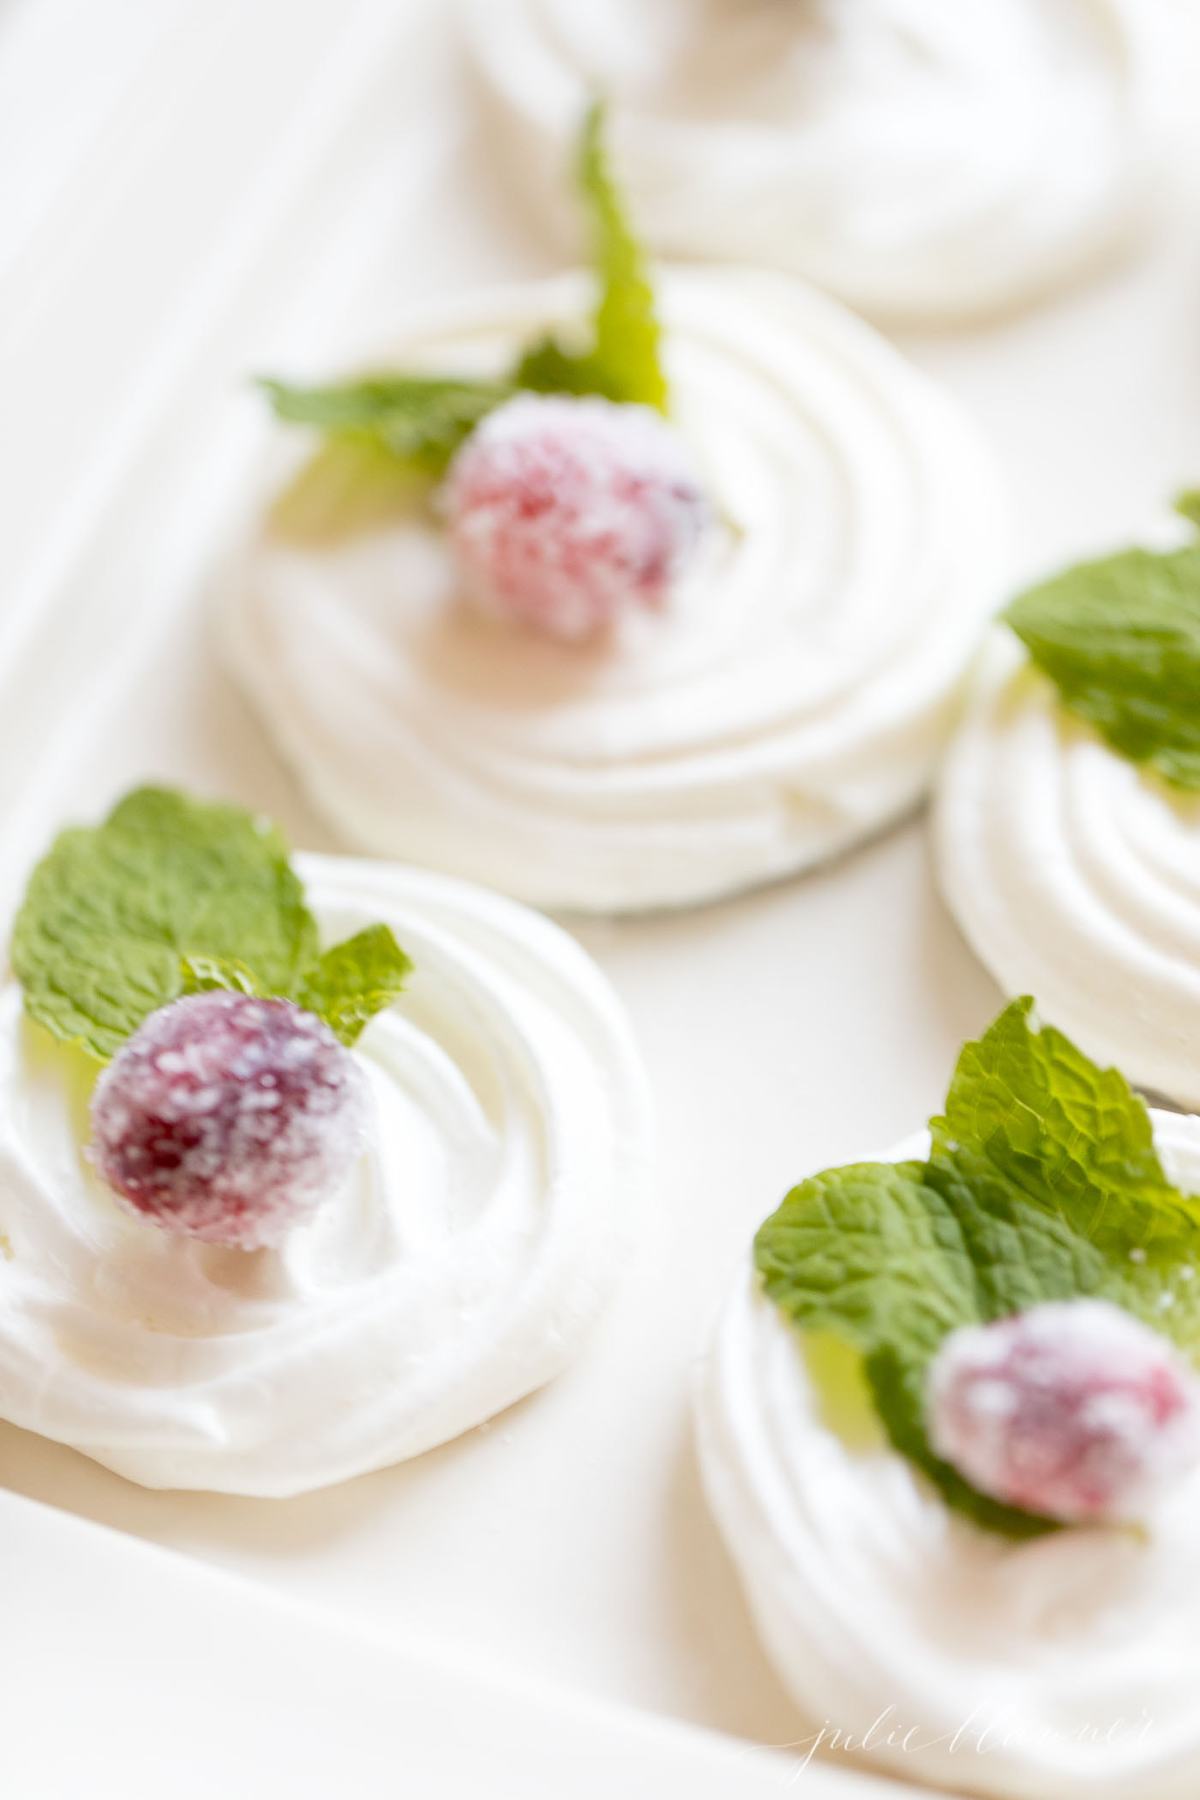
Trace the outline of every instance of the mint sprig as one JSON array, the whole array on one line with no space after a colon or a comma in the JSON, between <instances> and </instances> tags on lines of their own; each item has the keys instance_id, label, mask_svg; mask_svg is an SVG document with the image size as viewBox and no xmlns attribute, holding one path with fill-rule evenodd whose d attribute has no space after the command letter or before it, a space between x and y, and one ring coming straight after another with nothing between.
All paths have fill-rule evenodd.
<instances>
[{"instance_id":1,"label":"mint sprig","mask_svg":"<svg viewBox=\"0 0 1200 1800\"><path fill-rule=\"evenodd\" d=\"M754 1253L767 1295L804 1331L831 1331L859 1352L874 1404L893 1445L929 1476L950 1506L983 1526L1019 1540L1056 1528L1054 1522L1002 1505L976 1491L931 1451L923 1409L929 1364L949 1330L1008 1316L1044 1301L1096 1296L1117 1303L1169 1337L1192 1359L1200 1352L1200 1279L1186 1278L1200 1263L1200 1200L1180 1193L1167 1179L1155 1150L1148 1110L1117 1071L1099 1069L1059 1032L1031 1025L1032 1000L1010 1004L980 1040L963 1047L941 1116L931 1120L932 1147L927 1161L855 1165L826 1171L795 1188L757 1234Z\"/></svg>"},{"instance_id":2,"label":"mint sprig","mask_svg":"<svg viewBox=\"0 0 1200 1800\"><path fill-rule=\"evenodd\" d=\"M274 521L291 534L323 537L377 522L386 508L412 499L412 488L388 482L388 470L425 484L440 477L461 444L486 414L519 391L596 394L618 402L645 404L665 412L669 395L661 360L661 335L646 258L630 226L605 153L603 104L595 101L585 116L577 156L577 183L591 227L598 294L590 323L581 320L580 343L568 344L546 335L522 351L511 371L492 381L441 373L377 372L340 384L304 386L266 377L260 382L279 419L317 429L326 439L323 451L306 466L274 507Z\"/></svg>"},{"instance_id":3,"label":"mint sprig","mask_svg":"<svg viewBox=\"0 0 1200 1800\"><path fill-rule=\"evenodd\" d=\"M328 437L272 502L269 515L273 526L285 539L314 543L335 542L350 534L379 526L426 498L429 477L367 435L342 434Z\"/></svg>"},{"instance_id":4,"label":"mint sprig","mask_svg":"<svg viewBox=\"0 0 1200 1800\"><path fill-rule=\"evenodd\" d=\"M1200 543L1165 553L1134 549L1074 567L1020 595L1002 616L1027 648L1034 663L1053 681L1067 709L1094 727L1114 750L1134 763L1149 766L1171 785L1192 792L1200 787ZM1181 495L1175 508L1194 524L1200 524L1200 494Z\"/></svg>"},{"instance_id":5,"label":"mint sprig","mask_svg":"<svg viewBox=\"0 0 1200 1800\"><path fill-rule=\"evenodd\" d=\"M185 993L215 986L292 999L320 1014L345 1044L353 1043L368 1020L399 994L411 965L387 927L376 926L325 952L281 835L268 822L236 806L198 801L173 790L143 787L122 800L100 827L65 830L34 870L15 923L11 955L29 1015L63 1041L75 1043L98 1060L107 1062L152 1011Z\"/></svg>"},{"instance_id":6,"label":"mint sprig","mask_svg":"<svg viewBox=\"0 0 1200 1800\"><path fill-rule=\"evenodd\" d=\"M665 413L669 396L661 361L661 334L646 259L631 226L609 166L604 139L605 115L602 101L591 104L584 121L578 153L578 184L588 208L593 234L592 257L599 279L599 295L593 321L593 344L582 351L566 348L553 336L544 338L521 356L514 375L516 385L540 391L598 394L618 402L643 403Z\"/></svg>"},{"instance_id":7,"label":"mint sprig","mask_svg":"<svg viewBox=\"0 0 1200 1800\"><path fill-rule=\"evenodd\" d=\"M305 972L295 997L299 1004L321 1016L343 1043L352 1044L375 1014L390 1005L411 971L412 963L399 948L389 927L378 923L327 949Z\"/></svg>"},{"instance_id":8,"label":"mint sprig","mask_svg":"<svg viewBox=\"0 0 1200 1800\"><path fill-rule=\"evenodd\" d=\"M384 451L392 461L402 463L416 473L437 478L443 473L455 451L485 415L518 391L514 382L470 380L436 376L378 374L361 377L349 383L304 388L266 377L260 383L279 419L309 425L337 439L364 442Z\"/></svg>"}]
</instances>

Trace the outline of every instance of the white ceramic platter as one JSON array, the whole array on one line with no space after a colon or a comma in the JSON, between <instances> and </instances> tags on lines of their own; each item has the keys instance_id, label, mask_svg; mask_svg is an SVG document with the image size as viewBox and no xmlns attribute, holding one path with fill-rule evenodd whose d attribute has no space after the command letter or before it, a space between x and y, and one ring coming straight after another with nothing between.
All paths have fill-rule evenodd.
<instances>
[{"instance_id":1,"label":"white ceramic platter","mask_svg":"<svg viewBox=\"0 0 1200 1800\"><path fill-rule=\"evenodd\" d=\"M631 1800L686 1793L690 1800L766 1800L782 1790L778 1759L744 1744L563 1693L456 1658L452 1664L394 1633L370 1632L206 1567L1 1493L0 1526L6 1551L5 1624L0 1633L5 1728L0 1736L0 1785L20 1800L107 1800L209 1800L222 1792L291 1800L388 1800L414 1792L426 1800L564 1800L608 1800L616 1787ZM807 1800L884 1800L895 1788L813 1765L803 1777Z\"/></svg>"},{"instance_id":2,"label":"white ceramic platter","mask_svg":"<svg viewBox=\"0 0 1200 1800\"><path fill-rule=\"evenodd\" d=\"M263 805L306 847L329 845L211 651L204 602L213 567L254 500L268 434L249 371L325 372L390 332L400 308L440 291L551 266L492 179L478 119L449 43L446 6L408 0L0 0L0 393L5 397L0 452L0 889L7 909L31 859L62 820L93 815L135 778L164 776ZM914 822L822 875L683 917L579 928L629 1004L651 1069L661 1128L661 1184L636 1267L587 1355L552 1388L456 1444L398 1469L292 1503L145 1493L55 1445L0 1429L0 1471L7 1486L429 1644L466 1646L515 1670L772 1745L793 1742L798 1722L762 1654L698 1487L687 1416L688 1367L750 1232L796 1177L903 1137L938 1103L959 1042L983 1026L999 1000L934 895L922 826ZM1175 487L1200 475L1200 156L1183 154L1166 230L1142 259L1034 314L970 333L905 342L920 363L947 382L993 437L1012 484L1017 522L1013 577L1140 531Z\"/></svg>"}]
</instances>

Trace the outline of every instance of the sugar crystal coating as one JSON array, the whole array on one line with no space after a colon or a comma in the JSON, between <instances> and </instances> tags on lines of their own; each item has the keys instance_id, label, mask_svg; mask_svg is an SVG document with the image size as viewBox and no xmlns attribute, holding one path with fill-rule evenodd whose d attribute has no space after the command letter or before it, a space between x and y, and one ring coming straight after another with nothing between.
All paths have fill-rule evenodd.
<instances>
[{"instance_id":1,"label":"sugar crystal coating","mask_svg":"<svg viewBox=\"0 0 1200 1800\"><path fill-rule=\"evenodd\" d=\"M563 640L584 640L609 627L630 607L662 608L703 533L710 511L679 434L652 409L594 398L521 394L491 413L464 444L451 467L444 494L451 541L466 590L481 608Z\"/></svg>"},{"instance_id":2,"label":"sugar crystal coating","mask_svg":"<svg viewBox=\"0 0 1200 1800\"><path fill-rule=\"evenodd\" d=\"M1021 1509L1067 1522L1126 1521L1139 1517L1163 1488L1200 1462L1200 1390L1196 1378L1168 1341L1117 1306L1101 1300L1081 1299L1041 1304L1011 1318L955 1331L945 1340L931 1368L927 1393L927 1417L932 1448L983 1493Z\"/></svg>"},{"instance_id":3,"label":"sugar crystal coating","mask_svg":"<svg viewBox=\"0 0 1200 1800\"><path fill-rule=\"evenodd\" d=\"M320 1019L288 1001L213 990L180 999L151 1014L102 1074L93 1093L91 1157L98 1171L124 1203L146 1221L177 1233L246 1250L279 1243L290 1228L306 1219L340 1186L362 1144L367 1114L366 1084L354 1060Z\"/></svg>"}]
</instances>

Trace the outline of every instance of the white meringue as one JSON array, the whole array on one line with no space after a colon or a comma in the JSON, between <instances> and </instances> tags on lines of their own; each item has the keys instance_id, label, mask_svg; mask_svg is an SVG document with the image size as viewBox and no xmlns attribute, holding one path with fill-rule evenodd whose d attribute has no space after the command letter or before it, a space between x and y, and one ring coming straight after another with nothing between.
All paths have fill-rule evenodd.
<instances>
[{"instance_id":1,"label":"white meringue","mask_svg":"<svg viewBox=\"0 0 1200 1800\"><path fill-rule=\"evenodd\" d=\"M752 1264L741 1270L698 1374L695 1405L705 1489L741 1577L765 1646L800 1707L793 1754L804 1758L819 1739L845 1763L863 1757L910 1779L1015 1800L1190 1800L1200 1782L1200 1722L1195 1703L1200 1660L1200 1474L1185 1476L1150 1517L1144 1537L1124 1529L1076 1527L1020 1544L987 1532L950 1511L926 1479L889 1444L873 1414L850 1430L830 1424L798 1334L762 1289ZM1155 1141L1171 1179L1187 1191L1200 1193L1200 1120L1153 1112ZM889 1162L927 1154L924 1135L888 1154Z\"/></svg>"},{"instance_id":2,"label":"white meringue","mask_svg":"<svg viewBox=\"0 0 1200 1800\"><path fill-rule=\"evenodd\" d=\"M615 159L638 223L653 245L667 254L740 260L799 272L867 312L930 318L963 316L1034 296L1094 261L1126 226L1149 185L1185 21L1154 0L747 0L464 0L470 52L499 114L512 159L545 211L565 219L563 175L586 96L595 89L610 96Z\"/></svg>"},{"instance_id":3,"label":"white meringue","mask_svg":"<svg viewBox=\"0 0 1200 1800\"><path fill-rule=\"evenodd\" d=\"M861 841L920 798L949 728L977 637L1002 588L1002 510L993 466L958 409L874 333L829 301L790 279L724 271L671 271L660 284L675 415L728 529L714 532L665 613L627 618L615 640L581 649L481 616L457 595L450 549L434 518L419 515L329 548L287 542L264 529L222 584L222 628L232 663L318 806L355 847L464 874L538 905L617 911L700 902L804 868ZM377 365L496 373L539 331L587 316L589 284L569 278L491 293L415 326Z\"/></svg>"},{"instance_id":4,"label":"white meringue","mask_svg":"<svg viewBox=\"0 0 1200 1800\"><path fill-rule=\"evenodd\" d=\"M1118 1065L1133 1083L1200 1108L1200 796L1172 789L1107 746L1093 729L1073 717L1009 632L997 630L989 643L967 712L946 756L935 805L936 854L941 886L964 934L1006 993L1035 995L1041 1015L1072 1038L1096 1061Z\"/></svg>"},{"instance_id":5,"label":"white meringue","mask_svg":"<svg viewBox=\"0 0 1200 1800\"><path fill-rule=\"evenodd\" d=\"M583 951L554 926L507 901L437 876L353 860L300 855L295 860L324 933L338 938L377 920L389 924L416 964L401 1001L374 1020L354 1051L374 1099L374 1139L340 1195L276 1249L245 1253L170 1235L130 1218L85 1160L87 1067L23 1017L21 991L12 981L0 994L0 1410L13 1423L65 1443L143 1485L284 1497L414 1456L471 1428L552 1378L570 1359L609 1294L648 1191L649 1105L639 1060L615 997Z\"/></svg>"}]
</instances>

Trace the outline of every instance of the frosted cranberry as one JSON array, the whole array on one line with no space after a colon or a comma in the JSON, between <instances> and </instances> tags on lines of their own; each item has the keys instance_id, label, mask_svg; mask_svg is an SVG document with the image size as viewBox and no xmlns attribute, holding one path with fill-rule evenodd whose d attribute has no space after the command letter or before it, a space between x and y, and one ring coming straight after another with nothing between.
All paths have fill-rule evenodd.
<instances>
[{"instance_id":1,"label":"frosted cranberry","mask_svg":"<svg viewBox=\"0 0 1200 1800\"><path fill-rule=\"evenodd\" d=\"M131 1210L155 1226L207 1241L248 1249L279 1243L290 1227L306 1218L341 1185L360 1147L366 1119L365 1083L350 1055L318 1018L287 1001L214 990L181 999L153 1013L124 1046L96 1084L91 1107L92 1158L99 1172Z\"/></svg>"},{"instance_id":2,"label":"frosted cranberry","mask_svg":"<svg viewBox=\"0 0 1200 1800\"><path fill-rule=\"evenodd\" d=\"M632 607L661 608L700 539L710 512L679 435L652 410L599 398L519 395L486 417L459 452L451 468L444 494L451 541L466 590L481 608L565 640L584 640L611 625Z\"/></svg>"},{"instance_id":3,"label":"frosted cranberry","mask_svg":"<svg viewBox=\"0 0 1200 1800\"><path fill-rule=\"evenodd\" d=\"M1120 1308L1103 1301L1081 1299L1039 1305L1022 1314L981 1327L961 1329L948 1336L931 1368L927 1397L929 1434L934 1450L984 1494L1031 1512L1069 1522L1129 1520L1142 1512L1158 1490L1200 1461L1200 1403L1196 1379L1166 1340Z\"/></svg>"}]
</instances>

